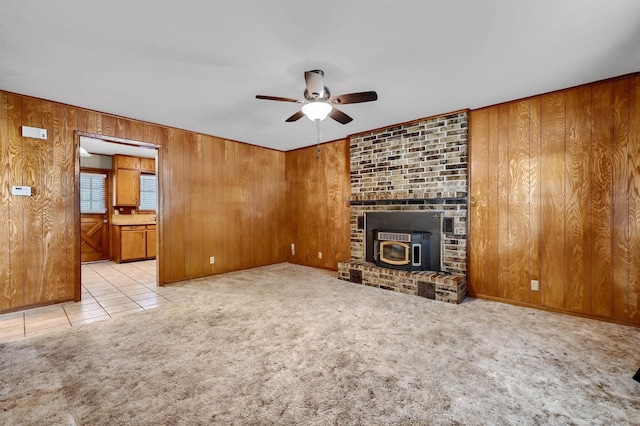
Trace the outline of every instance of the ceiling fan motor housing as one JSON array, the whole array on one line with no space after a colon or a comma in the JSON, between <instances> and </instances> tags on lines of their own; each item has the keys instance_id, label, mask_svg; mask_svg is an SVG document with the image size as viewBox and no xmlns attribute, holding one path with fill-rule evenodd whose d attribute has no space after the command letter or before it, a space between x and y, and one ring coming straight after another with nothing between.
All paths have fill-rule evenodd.
<instances>
[{"instance_id":1,"label":"ceiling fan motor housing","mask_svg":"<svg viewBox=\"0 0 640 426\"><path fill-rule=\"evenodd\" d=\"M324 100L328 100L330 97L330 92L328 88L329 87L324 86L322 93L319 93L315 92L311 93L306 89L305 88L304 94L304 98L309 101Z\"/></svg>"},{"instance_id":2,"label":"ceiling fan motor housing","mask_svg":"<svg viewBox=\"0 0 640 426\"><path fill-rule=\"evenodd\" d=\"M305 94L305 99L310 100L328 99L328 95L325 93L329 91L324 84L324 79L323 81L324 73L322 70L312 70L305 73L305 79L306 85Z\"/></svg>"}]
</instances>

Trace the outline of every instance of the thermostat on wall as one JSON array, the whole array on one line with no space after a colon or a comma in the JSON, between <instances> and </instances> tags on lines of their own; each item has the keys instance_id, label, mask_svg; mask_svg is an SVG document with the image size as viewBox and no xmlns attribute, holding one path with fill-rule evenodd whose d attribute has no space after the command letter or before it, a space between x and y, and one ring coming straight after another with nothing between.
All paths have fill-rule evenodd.
<instances>
[{"instance_id":1,"label":"thermostat on wall","mask_svg":"<svg viewBox=\"0 0 640 426\"><path fill-rule=\"evenodd\" d=\"M32 188L29 186L12 186L12 195L23 196L31 196L32 194Z\"/></svg>"}]
</instances>

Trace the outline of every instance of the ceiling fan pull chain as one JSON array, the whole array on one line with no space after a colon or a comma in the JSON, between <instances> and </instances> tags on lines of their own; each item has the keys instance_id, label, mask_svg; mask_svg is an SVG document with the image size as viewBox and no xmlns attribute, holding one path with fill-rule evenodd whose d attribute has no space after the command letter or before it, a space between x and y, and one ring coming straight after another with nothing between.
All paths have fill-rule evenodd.
<instances>
[{"instance_id":1,"label":"ceiling fan pull chain","mask_svg":"<svg viewBox=\"0 0 640 426\"><path fill-rule=\"evenodd\" d=\"M318 119L316 119L317 131L317 142L316 159L319 159L320 155L320 120Z\"/></svg>"}]
</instances>

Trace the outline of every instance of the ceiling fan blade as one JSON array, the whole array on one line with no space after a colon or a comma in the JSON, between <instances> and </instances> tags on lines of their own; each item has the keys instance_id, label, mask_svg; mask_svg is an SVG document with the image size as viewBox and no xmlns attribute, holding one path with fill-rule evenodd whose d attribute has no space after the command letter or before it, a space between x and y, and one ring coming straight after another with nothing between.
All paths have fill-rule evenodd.
<instances>
[{"instance_id":1,"label":"ceiling fan blade","mask_svg":"<svg viewBox=\"0 0 640 426\"><path fill-rule=\"evenodd\" d=\"M259 99L269 100L287 102L301 103L301 101L294 99L290 98L280 97L261 95L256 95L256 98Z\"/></svg>"},{"instance_id":2,"label":"ceiling fan blade","mask_svg":"<svg viewBox=\"0 0 640 426\"><path fill-rule=\"evenodd\" d=\"M334 96L329 99L330 103L341 104L347 104L367 102L374 101L378 99L377 93L374 91L369 91L365 92L361 92Z\"/></svg>"},{"instance_id":3,"label":"ceiling fan blade","mask_svg":"<svg viewBox=\"0 0 640 426\"><path fill-rule=\"evenodd\" d=\"M337 121L342 124L346 124L352 121L352 117L351 117L339 110L335 108L334 108L329 112L328 116L336 121Z\"/></svg>"},{"instance_id":4,"label":"ceiling fan blade","mask_svg":"<svg viewBox=\"0 0 640 426\"><path fill-rule=\"evenodd\" d=\"M308 95L315 98L322 98L324 95L325 88L323 80L324 72L321 70L314 70L310 71L306 71L304 75L305 75L306 89Z\"/></svg>"},{"instance_id":5,"label":"ceiling fan blade","mask_svg":"<svg viewBox=\"0 0 640 426\"><path fill-rule=\"evenodd\" d=\"M304 114L302 111L298 111L287 119L286 118L285 122L293 122L298 120L304 116Z\"/></svg>"}]
</instances>

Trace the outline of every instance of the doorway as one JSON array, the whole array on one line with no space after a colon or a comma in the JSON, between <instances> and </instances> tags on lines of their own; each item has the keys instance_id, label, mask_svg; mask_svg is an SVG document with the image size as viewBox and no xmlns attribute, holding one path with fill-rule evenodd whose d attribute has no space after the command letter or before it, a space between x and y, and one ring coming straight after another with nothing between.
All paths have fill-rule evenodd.
<instances>
[{"instance_id":1,"label":"doorway","mask_svg":"<svg viewBox=\"0 0 640 426\"><path fill-rule=\"evenodd\" d=\"M157 230L160 217L157 213L159 208L158 186L160 171L158 167L160 150L158 146L143 142L84 134L78 132L79 158L79 182L78 201L79 209L77 223L80 239L80 261L77 265L78 286L75 300L80 300L85 278L83 277L84 265L103 263L122 264L146 261L156 259L158 241ZM144 241L140 241L143 253L131 258L122 257L123 240L127 250L131 242L130 235L143 236ZM125 187L127 191L134 194L133 201L127 201L117 189L124 186L117 175L119 171L128 172L121 175L127 178ZM155 286L159 285L158 269L156 266L153 276Z\"/></svg>"}]
</instances>

